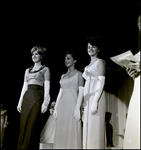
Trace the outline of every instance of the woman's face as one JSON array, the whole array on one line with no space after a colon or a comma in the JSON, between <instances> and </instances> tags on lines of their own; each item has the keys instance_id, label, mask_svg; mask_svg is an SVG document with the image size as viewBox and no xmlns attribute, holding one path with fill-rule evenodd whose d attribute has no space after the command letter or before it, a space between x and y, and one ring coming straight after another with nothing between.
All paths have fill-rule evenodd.
<instances>
[{"instance_id":1,"label":"woman's face","mask_svg":"<svg viewBox=\"0 0 141 150\"><path fill-rule=\"evenodd\" d=\"M75 61L71 54L67 54L65 57L65 63L66 67L70 67L74 65L76 61L76 59Z\"/></svg>"},{"instance_id":2,"label":"woman's face","mask_svg":"<svg viewBox=\"0 0 141 150\"><path fill-rule=\"evenodd\" d=\"M32 54L32 59L34 63L36 63L40 62L42 58L40 54L39 55L38 50L35 50Z\"/></svg>"},{"instance_id":3,"label":"woman's face","mask_svg":"<svg viewBox=\"0 0 141 150\"><path fill-rule=\"evenodd\" d=\"M88 44L87 49L88 53L90 56L94 56L97 55L99 50L98 51L98 47L94 46L89 43Z\"/></svg>"}]
</instances>

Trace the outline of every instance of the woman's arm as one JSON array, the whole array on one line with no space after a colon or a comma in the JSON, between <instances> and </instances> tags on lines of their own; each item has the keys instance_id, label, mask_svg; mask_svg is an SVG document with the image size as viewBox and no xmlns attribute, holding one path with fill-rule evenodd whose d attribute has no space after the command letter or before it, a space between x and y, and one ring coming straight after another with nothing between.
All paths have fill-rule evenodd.
<instances>
[{"instance_id":1,"label":"woman's arm","mask_svg":"<svg viewBox=\"0 0 141 150\"><path fill-rule=\"evenodd\" d=\"M96 114L98 110L98 104L101 94L102 94L105 82L105 74L106 70L105 63L103 60L99 60L98 65L98 79L95 84L96 90L94 91L95 93L93 101L91 108L91 112L92 114Z\"/></svg>"},{"instance_id":2,"label":"woman's arm","mask_svg":"<svg viewBox=\"0 0 141 150\"><path fill-rule=\"evenodd\" d=\"M83 92L84 80L82 76L82 74L83 73L79 72L79 78L78 83L79 89L77 103L76 105L79 109L81 107L83 95Z\"/></svg>"},{"instance_id":3,"label":"woman's arm","mask_svg":"<svg viewBox=\"0 0 141 150\"><path fill-rule=\"evenodd\" d=\"M106 70L106 65L104 60L101 59L99 60L97 66L98 64L98 76L105 76Z\"/></svg>"},{"instance_id":4,"label":"woman's arm","mask_svg":"<svg viewBox=\"0 0 141 150\"><path fill-rule=\"evenodd\" d=\"M59 92L58 92L57 99L56 99L56 103L54 109L57 110L58 104L59 104L59 102L62 96L62 87L60 87ZM64 77L65 74L62 75L61 78L62 79ZM55 118L58 116L55 117L55 115L54 116ZM56 114L56 115L58 115Z\"/></svg>"},{"instance_id":5,"label":"woman's arm","mask_svg":"<svg viewBox=\"0 0 141 150\"><path fill-rule=\"evenodd\" d=\"M21 93L20 98L18 104L17 109L21 114L21 109L23 98L24 95L28 88L28 83L26 79L26 75L28 70L26 70L25 73L24 77L24 81Z\"/></svg>"},{"instance_id":6,"label":"woman's arm","mask_svg":"<svg viewBox=\"0 0 141 150\"><path fill-rule=\"evenodd\" d=\"M62 88L60 88L57 98L56 103L54 109L53 117L54 116L56 119L57 117L57 108L60 100L62 96Z\"/></svg>"},{"instance_id":7,"label":"woman's arm","mask_svg":"<svg viewBox=\"0 0 141 150\"><path fill-rule=\"evenodd\" d=\"M47 109L50 102L50 94L49 96L50 88L50 71L48 67L44 75L44 80L45 78L44 85L44 101L43 101L41 113L45 113Z\"/></svg>"},{"instance_id":8,"label":"woman's arm","mask_svg":"<svg viewBox=\"0 0 141 150\"><path fill-rule=\"evenodd\" d=\"M79 74L78 87L79 85L78 89L79 89L78 95L77 102L74 113L74 119L75 117L78 122L80 119L80 108L82 103L83 97L83 93L84 79L82 78L82 74L80 71Z\"/></svg>"}]
</instances>

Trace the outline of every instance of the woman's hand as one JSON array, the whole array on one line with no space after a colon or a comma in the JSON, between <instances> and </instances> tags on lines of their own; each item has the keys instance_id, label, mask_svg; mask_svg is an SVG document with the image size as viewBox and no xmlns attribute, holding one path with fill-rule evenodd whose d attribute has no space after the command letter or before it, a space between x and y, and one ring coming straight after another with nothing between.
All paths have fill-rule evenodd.
<instances>
[{"instance_id":1,"label":"woman's hand","mask_svg":"<svg viewBox=\"0 0 141 150\"><path fill-rule=\"evenodd\" d=\"M137 74L137 70L132 67L128 68L126 70L129 76L133 78L134 80Z\"/></svg>"},{"instance_id":2,"label":"woman's hand","mask_svg":"<svg viewBox=\"0 0 141 150\"><path fill-rule=\"evenodd\" d=\"M132 69L133 68L138 72L140 72L140 61L135 61L137 62L131 61L130 61L129 65Z\"/></svg>"},{"instance_id":3,"label":"woman's hand","mask_svg":"<svg viewBox=\"0 0 141 150\"><path fill-rule=\"evenodd\" d=\"M48 94L44 100L44 101L41 108L41 113L45 113L47 111L50 100L50 95Z\"/></svg>"},{"instance_id":4,"label":"woman's hand","mask_svg":"<svg viewBox=\"0 0 141 150\"><path fill-rule=\"evenodd\" d=\"M74 113L74 117L78 122L80 119L80 108L76 107Z\"/></svg>"},{"instance_id":5,"label":"woman's hand","mask_svg":"<svg viewBox=\"0 0 141 150\"><path fill-rule=\"evenodd\" d=\"M47 111L48 105L46 105L43 103L41 107L41 113L45 113Z\"/></svg>"},{"instance_id":6,"label":"woman's hand","mask_svg":"<svg viewBox=\"0 0 141 150\"><path fill-rule=\"evenodd\" d=\"M93 101L93 103L91 107L90 111L92 115L96 114L98 111L98 102Z\"/></svg>"},{"instance_id":7,"label":"woman's hand","mask_svg":"<svg viewBox=\"0 0 141 150\"><path fill-rule=\"evenodd\" d=\"M22 107L21 103L18 103L17 109L19 113L20 112L21 114L21 107Z\"/></svg>"}]
</instances>

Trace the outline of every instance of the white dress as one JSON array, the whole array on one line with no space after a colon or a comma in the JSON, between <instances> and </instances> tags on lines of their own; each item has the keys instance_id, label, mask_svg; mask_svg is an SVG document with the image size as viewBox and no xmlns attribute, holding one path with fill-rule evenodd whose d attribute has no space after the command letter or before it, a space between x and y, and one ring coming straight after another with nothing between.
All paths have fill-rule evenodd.
<instances>
[{"instance_id":1,"label":"white dress","mask_svg":"<svg viewBox=\"0 0 141 150\"><path fill-rule=\"evenodd\" d=\"M98 109L98 113L94 115L91 114L90 110L93 100L93 96L95 92L95 83L97 82L98 78L98 71L97 64L100 59L98 59L95 63L90 66L86 66L84 72L82 76L85 78L86 82L85 81L84 92L84 111L83 130L83 149L104 149L105 147L105 105L105 94L104 90L103 92L100 99L98 105L99 103ZM93 75L90 75L86 74L86 71L91 73Z\"/></svg>"},{"instance_id":2,"label":"white dress","mask_svg":"<svg viewBox=\"0 0 141 150\"><path fill-rule=\"evenodd\" d=\"M55 133L54 140L53 149L82 149L81 132L81 121L77 121L74 117L74 111L77 103L78 95L78 90L79 84L78 84L80 73L78 72L73 76L67 79L63 78L63 75L60 81L60 83L62 90L62 95L60 100L58 104L57 111L57 117L55 129Z\"/></svg>"},{"instance_id":3,"label":"white dress","mask_svg":"<svg viewBox=\"0 0 141 150\"><path fill-rule=\"evenodd\" d=\"M51 148L50 146L52 146L50 145L54 143L54 139L55 131L56 120L52 114L50 114L50 115L42 131L41 130L40 139L40 149L50 149L48 148L52 149Z\"/></svg>"},{"instance_id":4,"label":"white dress","mask_svg":"<svg viewBox=\"0 0 141 150\"><path fill-rule=\"evenodd\" d=\"M124 140L123 149L140 149L140 76L139 76L135 79L134 86L134 87L131 99L130 100L128 111L128 114L126 124Z\"/></svg>"}]
</instances>

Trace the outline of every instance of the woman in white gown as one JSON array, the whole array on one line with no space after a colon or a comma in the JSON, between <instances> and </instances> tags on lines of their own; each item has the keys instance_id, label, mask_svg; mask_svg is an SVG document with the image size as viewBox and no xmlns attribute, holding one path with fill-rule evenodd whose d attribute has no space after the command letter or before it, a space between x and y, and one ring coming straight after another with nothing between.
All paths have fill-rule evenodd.
<instances>
[{"instance_id":1,"label":"woman in white gown","mask_svg":"<svg viewBox=\"0 0 141 150\"><path fill-rule=\"evenodd\" d=\"M130 76L134 79L134 87L131 99L130 100L128 111L128 114L126 124L124 140L123 149L140 149L140 61L136 62L138 63L131 63L131 68L128 68L127 71Z\"/></svg>"},{"instance_id":2,"label":"woman in white gown","mask_svg":"<svg viewBox=\"0 0 141 150\"><path fill-rule=\"evenodd\" d=\"M40 149L52 149L53 147L54 140L55 130L56 120L53 115L55 103L54 100L51 104L50 109L50 115L45 125L44 126L43 130L41 131L40 138Z\"/></svg>"},{"instance_id":3,"label":"woman in white gown","mask_svg":"<svg viewBox=\"0 0 141 150\"><path fill-rule=\"evenodd\" d=\"M84 80L82 77L82 73L75 68L75 64L77 60L76 56L74 52L75 51L70 51L66 53L65 58L65 64L68 70L67 73L63 74L60 81L60 89L57 98L54 113L54 117L56 118L55 135L54 140L53 149L82 149L81 132L81 130L80 109L83 97L83 84Z\"/></svg>"},{"instance_id":4,"label":"woman in white gown","mask_svg":"<svg viewBox=\"0 0 141 150\"><path fill-rule=\"evenodd\" d=\"M88 53L91 59L91 61L89 65L85 67L85 69L83 75L82 75L86 81L85 83L84 90L84 111L83 130L83 149L104 149L105 147L105 141L104 143L105 135L105 98L103 90L104 85L105 81L105 64L104 60L100 59L97 57L99 50L99 38L94 37L90 37L92 38L88 39Z\"/></svg>"}]
</instances>

